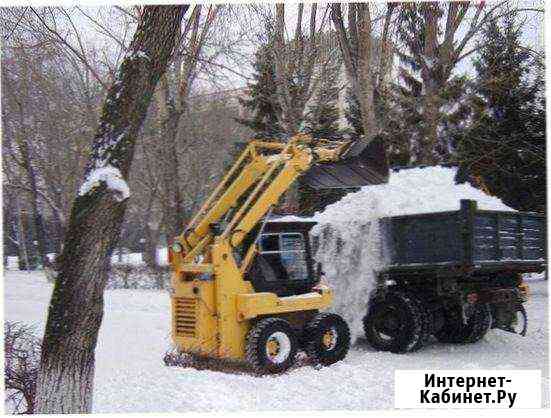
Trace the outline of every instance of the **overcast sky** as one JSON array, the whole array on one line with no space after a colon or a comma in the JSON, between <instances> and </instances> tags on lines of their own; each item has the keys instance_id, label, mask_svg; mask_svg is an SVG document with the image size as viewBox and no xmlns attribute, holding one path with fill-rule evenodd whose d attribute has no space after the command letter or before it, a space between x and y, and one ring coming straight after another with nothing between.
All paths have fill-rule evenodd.
<instances>
[{"instance_id":1,"label":"overcast sky","mask_svg":"<svg viewBox=\"0 0 551 418\"><path fill-rule=\"evenodd\" d=\"M248 77L252 76L250 64L257 47L255 33L262 32L261 26L251 18L251 15L241 15L235 25L228 25L229 33L219 36L220 42L226 42L242 28L246 29L247 36L239 42L231 45L237 52L233 60L218 58L220 63L233 70L233 72L217 68L217 77L204 77L198 80L194 90L211 90L242 87L246 85ZM542 52L544 48L544 41L543 28L544 14L527 11L522 11L519 18L524 21L523 43L527 47ZM99 11L93 5L133 4L140 3L171 3L166 1L152 0L146 1L121 1L117 2L101 0L59 1L19 0L7 0L8 5L51 5L82 6L87 13L97 18ZM78 11L74 11L73 15L78 24L79 29L83 34L89 45L94 45L110 57L114 57L118 48L116 44L108 37L97 33L94 29L94 25ZM293 33L296 22L296 5L290 4L286 8L286 24L289 34ZM457 74L465 73L473 75L472 59L474 54L461 62L456 69ZM518 8L543 8L544 1L527 0L514 2ZM321 19L326 3L318 3L318 19ZM308 23L309 7L305 7L304 25L306 32ZM111 23L110 28L120 32L121 26ZM466 25L462 25L462 28L456 36L461 37ZM374 9L381 8L381 2L376 2ZM100 13L100 18L107 18L107 13ZM475 44L471 43L466 49L466 52ZM238 76L234 73L241 73L244 77ZM211 48L210 53L214 52L215 48ZM490 7L491 3L489 1L486 7ZM131 32L126 39L130 40Z\"/></svg>"}]
</instances>

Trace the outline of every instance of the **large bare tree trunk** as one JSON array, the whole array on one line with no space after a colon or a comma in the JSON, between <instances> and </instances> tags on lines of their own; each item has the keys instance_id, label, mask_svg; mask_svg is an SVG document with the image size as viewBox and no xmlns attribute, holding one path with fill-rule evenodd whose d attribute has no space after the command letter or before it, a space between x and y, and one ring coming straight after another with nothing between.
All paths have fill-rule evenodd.
<instances>
[{"instance_id":1,"label":"large bare tree trunk","mask_svg":"<svg viewBox=\"0 0 551 418\"><path fill-rule=\"evenodd\" d=\"M337 35L347 77L359 103L364 135L360 140L367 144L378 138L385 128L385 114L380 109L381 99L386 89L393 55L389 39L390 33L389 29L391 20L396 7L396 3L387 3L382 25L382 36L377 38L374 30L370 3L348 3L347 27L345 27L344 19L340 3L331 3L331 16ZM383 153L380 158L387 159L386 151L388 143L381 147Z\"/></svg>"},{"instance_id":2,"label":"large bare tree trunk","mask_svg":"<svg viewBox=\"0 0 551 418\"><path fill-rule=\"evenodd\" d=\"M317 25L319 20L316 3L311 3L310 8L308 22L309 31L305 34L302 27L304 15L304 3L297 4L296 22L294 36L286 39L285 3L278 3L276 9L275 24L271 35L275 49L273 53L275 64L275 73L278 102L281 108L280 122L285 131L286 135L290 137L300 132L307 104L317 90L321 73L324 71L324 63L321 58L323 45L319 42L324 25L323 18L318 29ZM275 209L277 213L299 213L299 183L293 183L286 192L280 205ZM317 77L313 76L316 71L320 73ZM316 63L319 64L319 69L315 68Z\"/></svg>"},{"instance_id":3,"label":"large bare tree trunk","mask_svg":"<svg viewBox=\"0 0 551 418\"><path fill-rule=\"evenodd\" d=\"M149 6L144 8L130 47L130 52L119 68L118 76L109 91L104 105L87 170L88 188L83 188L73 204L60 262L60 269L49 308L37 387L36 413L91 413L95 362L94 352L103 314L103 298L110 256L117 241L127 202L121 184L128 176L133 156L135 141L159 78L165 71L180 30L181 19L188 6L180 6ZM99 178L96 183L93 176L101 169L106 173L120 173L118 178Z\"/></svg>"},{"instance_id":4,"label":"large bare tree trunk","mask_svg":"<svg viewBox=\"0 0 551 418\"><path fill-rule=\"evenodd\" d=\"M424 109L423 116L425 124L424 134L420 141L417 158L417 163L422 164L431 165L436 162L435 159L434 150L438 142L438 127L440 119L440 105L439 94L444 85L438 85L437 78L435 70L432 66L425 63L421 71L421 75L425 89L425 96L423 99ZM438 38L439 28L439 7L438 3L428 2L421 7L425 25L425 36L422 43L424 55L429 63L443 62L439 65L444 68L443 58L450 55L453 51L446 42L439 48ZM447 17L455 19L450 10ZM450 5L453 10L457 10L457 5ZM449 76L447 73L445 79Z\"/></svg>"},{"instance_id":5,"label":"large bare tree trunk","mask_svg":"<svg viewBox=\"0 0 551 418\"><path fill-rule=\"evenodd\" d=\"M358 65L357 63L358 70L357 74L359 91L357 92L359 100L362 118L362 123L366 140L367 143L378 134L379 127L377 123L375 111L375 93L374 95L375 86L373 78L374 73L373 69L372 60L373 41L372 37L371 16L369 4L355 4L357 11L356 19L357 23L358 49L357 53ZM348 7L355 7L351 5Z\"/></svg>"}]
</instances>

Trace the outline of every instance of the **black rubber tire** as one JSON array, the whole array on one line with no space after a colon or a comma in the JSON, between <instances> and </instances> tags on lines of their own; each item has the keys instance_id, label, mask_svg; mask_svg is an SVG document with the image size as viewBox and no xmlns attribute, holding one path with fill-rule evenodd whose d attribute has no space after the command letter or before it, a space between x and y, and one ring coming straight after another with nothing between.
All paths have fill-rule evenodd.
<instances>
[{"instance_id":1,"label":"black rubber tire","mask_svg":"<svg viewBox=\"0 0 551 418\"><path fill-rule=\"evenodd\" d=\"M298 347L297 338L289 322L280 318L268 318L260 320L249 331L246 338L246 359L256 372L264 374L265 373L273 374L282 373L288 369L294 364ZM289 341L290 349L288 354L284 360L276 363L269 358L267 351L267 345L268 341L276 332L280 332L286 335Z\"/></svg>"},{"instance_id":2,"label":"black rubber tire","mask_svg":"<svg viewBox=\"0 0 551 418\"><path fill-rule=\"evenodd\" d=\"M413 347L410 351L416 351L426 346L431 337L433 329L433 322L434 320L432 314L428 310L426 305L422 298L414 294L410 294L413 303L417 304L417 309L419 313L419 317L421 322L421 330L420 337Z\"/></svg>"},{"instance_id":3,"label":"black rubber tire","mask_svg":"<svg viewBox=\"0 0 551 418\"><path fill-rule=\"evenodd\" d=\"M519 332L519 335L524 336L526 336L527 331L528 327L528 318L527 313L523 305L521 304L520 303L517 307L517 312L520 312L521 314L524 318L524 326L521 332Z\"/></svg>"},{"instance_id":4,"label":"black rubber tire","mask_svg":"<svg viewBox=\"0 0 551 418\"><path fill-rule=\"evenodd\" d=\"M333 364L344 359L349 351L350 345L350 331L346 322L341 316L331 313L320 313L310 320L304 329L303 337L304 345L304 350L306 353L315 364L319 364L326 366ZM323 340L324 334L331 329L334 330L336 338L332 347L325 347Z\"/></svg>"},{"instance_id":5,"label":"black rubber tire","mask_svg":"<svg viewBox=\"0 0 551 418\"><path fill-rule=\"evenodd\" d=\"M404 353L416 351L423 347L430 337L431 323L431 317L428 313L421 299L409 292L398 290L390 290L382 297L375 297L370 301L368 312L363 321L365 336L370 345L379 351L389 351L395 353ZM381 335L381 318L386 315L391 315L395 324L394 328L384 341Z\"/></svg>"},{"instance_id":6,"label":"black rubber tire","mask_svg":"<svg viewBox=\"0 0 551 418\"><path fill-rule=\"evenodd\" d=\"M491 326L492 318L489 304L477 304L473 307L474 311L468 319L466 325L458 316L452 317L448 314L445 314L445 320L444 324L440 330L434 334L438 341L445 343L464 344L469 344L479 342L486 334Z\"/></svg>"}]
</instances>

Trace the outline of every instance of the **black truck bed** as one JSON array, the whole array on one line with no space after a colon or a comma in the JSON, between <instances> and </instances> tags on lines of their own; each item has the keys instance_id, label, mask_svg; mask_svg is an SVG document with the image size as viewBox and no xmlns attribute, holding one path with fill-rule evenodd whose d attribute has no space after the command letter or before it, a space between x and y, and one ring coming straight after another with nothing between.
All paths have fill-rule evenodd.
<instances>
[{"instance_id":1,"label":"black truck bed","mask_svg":"<svg viewBox=\"0 0 551 418\"><path fill-rule=\"evenodd\" d=\"M546 265L546 227L545 216L534 213L478 210L476 201L468 200L461 200L461 209L457 211L390 217L381 219L381 227L384 239L386 255L390 258L390 264L384 272L419 275L429 273L434 275L451 276L468 273L482 273L503 271L522 272L538 272L544 270Z\"/></svg>"}]
</instances>

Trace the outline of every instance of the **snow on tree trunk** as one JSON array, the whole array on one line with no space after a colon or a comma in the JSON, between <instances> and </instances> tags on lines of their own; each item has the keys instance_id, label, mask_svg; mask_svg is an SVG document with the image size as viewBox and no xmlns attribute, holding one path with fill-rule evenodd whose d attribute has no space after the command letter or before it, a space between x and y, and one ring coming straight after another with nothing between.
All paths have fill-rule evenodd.
<instances>
[{"instance_id":1,"label":"snow on tree trunk","mask_svg":"<svg viewBox=\"0 0 551 418\"><path fill-rule=\"evenodd\" d=\"M43 343L36 399L36 413L91 413L92 407L95 349L103 314L103 294L106 284L110 256L118 239L127 203L128 188L126 184L133 156L135 141L159 78L165 71L180 29L181 18L189 6L151 6L144 8L131 45L105 101L87 170L86 179L73 205L63 248L59 261L60 268L51 300Z\"/></svg>"}]
</instances>

